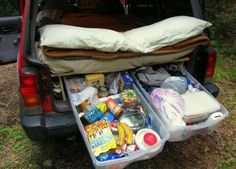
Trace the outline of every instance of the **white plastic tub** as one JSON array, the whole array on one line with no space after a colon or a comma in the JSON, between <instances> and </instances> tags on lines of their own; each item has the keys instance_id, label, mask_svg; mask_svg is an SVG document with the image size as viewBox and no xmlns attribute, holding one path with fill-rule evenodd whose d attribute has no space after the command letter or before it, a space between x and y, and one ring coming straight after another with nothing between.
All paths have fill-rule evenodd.
<instances>
[{"instance_id":1,"label":"white plastic tub","mask_svg":"<svg viewBox=\"0 0 236 169\"><path fill-rule=\"evenodd\" d=\"M170 128L170 121L163 115L159 112L158 111L153 104L149 93L147 93L145 89L144 89L139 81L136 77L134 71L130 73L134 81L144 96L150 104L153 109L166 126L168 128L170 135L170 137L168 141L173 142L182 141L187 139L193 136L198 134L211 132L217 129L217 128L220 124L229 114L228 110L220 103L215 99L215 97L210 94L202 85L185 70L184 67L180 66L181 72L189 79L195 83L198 84L200 90L207 92L210 96L214 98L220 105L220 112L223 113L223 116L214 121L210 121L204 120L206 121L196 124L179 127ZM203 105L198 105L201 106Z\"/></svg>"},{"instance_id":2,"label":"white plastic tub","mask_svg":"<svg viewBox=\"0 0 236 169\"><path fill-rule=\"evenodd\" d=\"M155 156L162 151L163 148L165 143L169 138L169 134L168 130L156 114L138 89L134 84L134 89L140 98L142 104L146 110L151 120L151 128L157 132L160 135L161 139L161 147L157 149L154 149L150 151L147 151L139 150L133 153L126 157L113 160L112 160L101 162L97 160L92 152L90 144L88 141L86 134L84 130L83 125L78 114L78 112L71 99L72 97L66 77L64 77L64 80L67 92L68 92L68 96L70 100L72 107L73 113L82 136L89 153L93 163L94 167L98 169L119 169L123 168L136 161L144 160L149 159Z\"/></svg>"}]
</instances>

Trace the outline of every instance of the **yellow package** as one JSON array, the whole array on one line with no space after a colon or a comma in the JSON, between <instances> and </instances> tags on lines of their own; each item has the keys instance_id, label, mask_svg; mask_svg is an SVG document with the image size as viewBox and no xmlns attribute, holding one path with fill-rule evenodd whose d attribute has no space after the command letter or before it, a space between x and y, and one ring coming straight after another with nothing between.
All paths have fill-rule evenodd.
<instances>
[{"instance_id":1,"label":"yellow package","mask_svg":"<svg viewBox=\"0 0 236 169\"><path fill-rule=\"evenodd\" d=\"M115 149L116 147L116 142L109 126L109 125L105 119L103 119L87 126L85 126L85 131L87 135L88 140L92 148L92 150L95 156L97 156L101 154L102 153L108 152L111 149Z\"/></svg>"},{"instance_id":2,"label":"yellow package","mask_svg":"<svg viewBox=\"0 0 236 169\"><path fill-rule=\"evenodd\" d=\"M106 113L107 109L107 105L103 102L100 102L96 107L100 109L102 113Z\"/></svg>"},{"instance_id":3,"label":"yellow package","mask_svg":"<svg viewBox=\"0 0 236 169\"><path fill-rule=\"evenodd\" d=\"M97 88L97 90L99 86L104 86L104 84L105 78L103 74L88 74L90 75L85 75L85 79L87 84L87 86Z\"/></svg>"}]
</instances>

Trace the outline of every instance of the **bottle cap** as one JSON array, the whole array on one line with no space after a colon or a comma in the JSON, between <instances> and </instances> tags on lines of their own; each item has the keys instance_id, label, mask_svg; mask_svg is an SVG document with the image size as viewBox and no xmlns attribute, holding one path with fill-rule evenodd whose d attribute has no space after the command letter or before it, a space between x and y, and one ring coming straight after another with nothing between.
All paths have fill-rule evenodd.
<instances>
[{"instance_id":1,"label":"bottle cap","mask_svg":"<svg viewBox=\"0 0 236 169\"><path fill-rule=\"evenodd\" d=\"M152 133L149 132L145 134L143 138L145 143L148 145L152 146L153 145L157 143L157 137Z\"/></svg>"}]
</instances>

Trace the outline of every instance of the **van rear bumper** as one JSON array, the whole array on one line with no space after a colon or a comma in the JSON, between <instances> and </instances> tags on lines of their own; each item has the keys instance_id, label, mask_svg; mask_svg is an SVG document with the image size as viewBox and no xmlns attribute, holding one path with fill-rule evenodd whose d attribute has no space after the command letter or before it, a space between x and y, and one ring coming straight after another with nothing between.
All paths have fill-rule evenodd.
<instances>
[{"instance_id":1,"label":"van rear bumper","mask_svg":"<svg viewBox=\"0 0 236 169\"><path fill-rule=\"evenodd\" d=\"M20 114L20 118L21 124L26 133L30 139L37 141L44 140L52 138L61 137L72 134L78 133L79 131L74 117L72 112L64 113L55 113L57 112L47 114L35 115L28 116L23 110L22 105L21 103ZM218 86L217 86L213 83L209 83L203 86L214 96L217 97L219 90Z\"/></svg>"},{"instance_id":2,"label":"van rear bumper","mask_svg":"<svg viewBox=\"0 0 236 169\"><path fill-rule=\"evenodd\" d=\"M36 115L30 115L32 116L26 115L22 110L21 108L20 113L20 118L21 124L24 130L29 138L35 141L45 140L47 139L59 137L63 137L67 135L74 134L79 132L73 113L70 112L66 113L55 113Z\"/></svg>"},{"instance_id":3,"label":"van rear bumper","mask_svg":"<svg viewBox=\"0 0 236 169\"><path fill-rule=\"evenodd\" d=\"M219 93L220 90L218 86L212 82L208 82L210 83L204 84L204 87L215 97L217 97Z\"/></svg>"}]
</instances>

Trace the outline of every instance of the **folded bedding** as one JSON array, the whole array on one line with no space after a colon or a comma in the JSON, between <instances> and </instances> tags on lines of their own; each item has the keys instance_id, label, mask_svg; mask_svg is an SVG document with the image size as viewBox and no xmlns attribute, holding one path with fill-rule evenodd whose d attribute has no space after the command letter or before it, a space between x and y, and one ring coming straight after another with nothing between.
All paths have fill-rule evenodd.
<instances>
[{"instance_id":1,"label":"folded bedding","mask_svg":"<svg viewBox=\"0 0 236 169\"><path fill-rule=\"evenodd\" d=\"M181 52L169 54L151 55L135 57L125 58L120 58L109 60L96 59L77 57L72 58L66 57L64 57L58 58L45 56L41 47L37 47L37 55L39 60L44 64L48 66L52 74L57 75L63 75L82 74L108 72L113 72L131 69L147 65L154 65L158 64L169 63L177 61L179 59L188 59L188 54L190 54L194 49L194 48L186 50Z\"/></svg>"},{"instance_id":2,"label":"folded bedding","mask_svg":"<svg viewBox=\"0 0 236 169\"><path fill-rule=\"evenodd\" d=\"M98 59L109 60L121 58L130 58L137 57L150 56L154 56L158 57L158 55L169 54L179 53L180 52L195 48L200 45L204 45L208 43L209 39L206 35L202 34L201 34L178 43L170 46L164 47L149 53L131 52L120 52L122 51L114 52L102 52L93 50L73 49L52 48L48 47L43 47L43 52L47 57L58 58L68 58L66 57L73 58L78 57L87 58Z\"/></svg>"},{"instance_id":3,"label":"folded bedding","mask_svg":"<svg viewBox=\"0 0 236 169\"><path fill-rule=\"evenodd\" d=\"M112 29L116 24L113 18L108 17L104 19L111 22L111 26L104 21L100 22L106 24L108 29L104 29L104 25L100 27L96 25L100 23L98 20L90 21L94 23L94 29L89 20L85 21L88 16L84 16L84 20L80 18L84 15L79 15L79 19L81 26L88 26L84 23L90 24L90 28L80 27L65 25L46 25L40 29L41 37L39 45L37 45L37 55L39 60L44 64L48 66L50 70L54 75L83 74L105 72L114 72L136 68L141 66L161 64L173 62L183 57L187 58L190 53L200 45L207 45L209 40L207 36L202 33L205 28L211 25L209 22L204 21L194 18L183 16L170 18L151 25L138 28L131 30L127 28L130 27L135 28L135 25L130 24L123 28L130 30L125 32L118 32ZM72 19L71 21L75 21L77 19ZM67 24L70 20L66 20ZM184 28L185 25L189 28Z\"/></svg>"},{"instance_id":4,"label":"folded bedding","mask_svg":"<svg viewBox=\"0 0 236 169\"><path fill-rule=\"evenodd\" d=\"M176 16L155 23L150 25L141 27L124 32L118 32L110 29L96 28L88 28L57 24L53 25L47 25L41 28L40 29L41 38L40 41L40 45L43 47L49 47L67 49L73 49L94 50L104 52L117 52L124 51L129 52L146 53L150 53L162 48L173 45L180 42L196 36L202 33L205 28L206 28L212 25L208 22L193 17L183 16Z\"/></svg>"},{"instance_id":5,"label":"folded bedding","mask_svg":"<svg viewBox=\"0 0 236 169\"><path fill-rule=\"evenodd\" d=\"M171 17L166 19L147 26L145 26L128 31L124 32L125 40L126 41L128 50L130 51L146 53L159 49L163 47L169 46L198 35L203 32L204 29L212 25L208 22L203 20L192 17L186 16L174 16L176 17Z\"/></svg>"},{"instance_id":6,"label":"folded bedding","mask_svg":"<svg viewBox=\"0 0 236 169\"><path fill-rule=\"evenodd\" d=\"M40 29L41 38L40 40L41 46L45 46L57 48L76 49L85 49L89 50L91 49L95 49L99 51L110 52L115 52L119 50L126 50L122 48L124 47L125 49L125 41L124 37L122 33L107 29L95 28L91 28L77 27L66 25L57 24L53 24L51 25L47 25L41 28Z\"/></svg>"}]
</instances>

